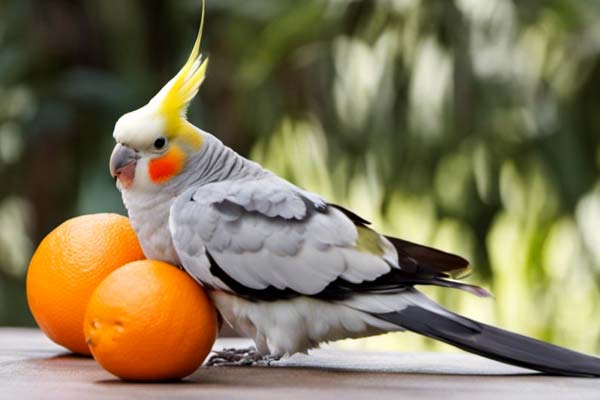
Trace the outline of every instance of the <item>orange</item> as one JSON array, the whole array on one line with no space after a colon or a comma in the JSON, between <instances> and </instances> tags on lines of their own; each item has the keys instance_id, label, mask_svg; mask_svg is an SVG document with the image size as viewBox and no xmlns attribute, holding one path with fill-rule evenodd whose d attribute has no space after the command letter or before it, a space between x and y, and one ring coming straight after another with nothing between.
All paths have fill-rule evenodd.
<instances>
[{"instance_id":1,"label":"orange","mask_svg":"<svg viewBox=\"0 0 600 400\"><path fill-rule=\"evenodd\" d=\"M89 302L84 321L84 332L94 358L109 372L125 380L140 381L162 381L183 378L196 370L209 353L217 335L217 322L216 311L202 287L183 271L171 265L159 261L144 260L130 263L114 271L96 288Z\"/></svg>"},{"instance_id":2,"label":"orange","mask_svg":"<svg viewBox=\"0 0 600 400\"><path fill-rule=\"evenodd\" d=\"M89 299L96 286L112 271L131 261L143 259L144 255L128 219L116 214L95 214L81 216L68 220L56 228L45 237L32 257L27 274L27 296L30 309L37 323L50 339L76 353L89 355L90 351L85 342L82 326L85 310Z\"/></svg>"}]
</instances>

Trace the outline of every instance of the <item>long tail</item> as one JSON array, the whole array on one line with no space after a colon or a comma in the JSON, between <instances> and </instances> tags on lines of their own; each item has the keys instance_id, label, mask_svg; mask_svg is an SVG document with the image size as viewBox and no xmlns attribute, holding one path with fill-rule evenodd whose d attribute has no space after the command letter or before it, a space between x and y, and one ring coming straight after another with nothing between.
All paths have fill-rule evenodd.
<instances>
[{"instance_id":1,"label":"long tail","mask_svg":"<svg viewBox=\"0 0 600 400\"><path fill-rule=\"evenodd\" d=\"M400 311L374 315L381 319L406 329L449 344L470 352L498 361L555 375L591 377L600 377L600 358L587 355L563 348L518 334L513 333L460 316L445 309L421 294L418 299L426 302L422 305L413 303L408 305Z\"/></svg>"}]
</instances>

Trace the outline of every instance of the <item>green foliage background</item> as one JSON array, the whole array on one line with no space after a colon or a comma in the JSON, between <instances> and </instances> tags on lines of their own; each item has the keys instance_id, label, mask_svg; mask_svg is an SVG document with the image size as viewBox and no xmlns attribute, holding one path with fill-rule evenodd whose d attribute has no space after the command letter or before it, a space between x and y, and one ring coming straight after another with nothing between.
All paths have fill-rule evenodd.
<instances>
[{"instance_id":1,"label":"green foliage background","mask_svg":"<svg viewBox=\"0 0 600 400\"><path fill-rule=\"evenodd\" d=\"M600 352L600 23L600 3L594 1L424 0L250 0L209 0L203 49L210 57L208 78L190 112L190 119L232 147L296 183L357 211L384 232L459 253L471 259L475 271L468 280L491 288L497 299L483 300L459 292L427 289L430 294L456 311L579 350ZM0 8L0 325L33 325L25 300L24 280L29 257L40 239L63 220L79 214L106 211L125 212L107 169L113 124L121 114L144 104L177 70L189 52L199 22L200 1L4 0ZM345 344L352 347L421 349L434 344L407 334L396 334Z\"/></svg>"}]
</instances>

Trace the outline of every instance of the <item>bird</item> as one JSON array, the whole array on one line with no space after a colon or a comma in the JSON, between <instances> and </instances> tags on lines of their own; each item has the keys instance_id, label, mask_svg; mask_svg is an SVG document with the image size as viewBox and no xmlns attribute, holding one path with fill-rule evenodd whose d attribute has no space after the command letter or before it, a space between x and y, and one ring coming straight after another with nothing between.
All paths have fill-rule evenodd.
<instances>
[{"instance_id":1,"label":"bird","mask_svg":"<svg viewBox=\"0 0 600 400\"><path fill-rule=\"evenodd\" d=\"M463 257L380 233L366 220L352 211L291 183L227 147L215 136L193 125L185 114L205 78L208 62L200 53L205 7L203 1L200 28L191 52L182 68L147 104L120 117L114 127L113 136L116 143L110 158L110 170L146 257L164 261L180 267L205 288L223 320L239 334L251 338L255 343L253 353L233 350L218 354L224 362L271 359L307 352L325 342L397 331L411 331L494 360L554 375L600 377L600 358L573 351L476 321L448 310L422 293L418 287L425 285L464 290L480 297L490 297L486 289L459 281L469 269L469 264Z\"/></svg>"}]
</instances>

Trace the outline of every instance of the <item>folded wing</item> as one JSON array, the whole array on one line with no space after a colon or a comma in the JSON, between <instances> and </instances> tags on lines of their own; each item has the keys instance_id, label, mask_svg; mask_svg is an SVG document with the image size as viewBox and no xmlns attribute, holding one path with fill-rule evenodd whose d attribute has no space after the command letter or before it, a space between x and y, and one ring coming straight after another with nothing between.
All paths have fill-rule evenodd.
<instances>
[{"instance_id":1,"label":"folded wing","mask_svg":"<svg viewBox=\"0 0 600 400\"><path fill-rule=\"evenodd\" d=\"M312 296L339 300L361 291L397 291L414 284L439 284L450 287L454 282L442 279L449 276L448 272L462 268L465 261L459 257L381 235L369 228L366 221L344 209L324 202L320 197L300 189L275 176L268 176L260 179L215 183L188 190L177 199L171 208L170 227L175 247L182 263L188 272L205 284L231 291L250 299L271 300L301 296Z\"/></svg>"}]
</instances>

